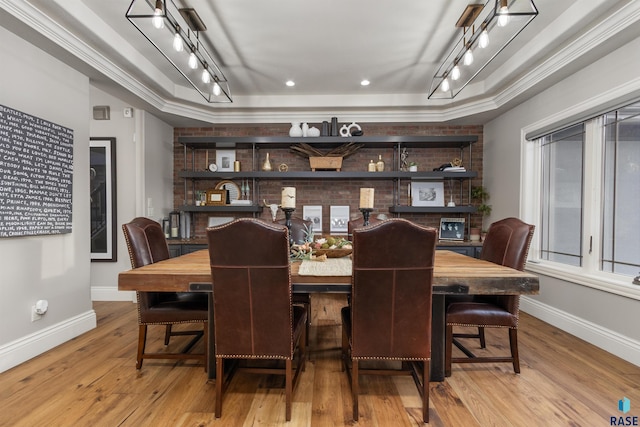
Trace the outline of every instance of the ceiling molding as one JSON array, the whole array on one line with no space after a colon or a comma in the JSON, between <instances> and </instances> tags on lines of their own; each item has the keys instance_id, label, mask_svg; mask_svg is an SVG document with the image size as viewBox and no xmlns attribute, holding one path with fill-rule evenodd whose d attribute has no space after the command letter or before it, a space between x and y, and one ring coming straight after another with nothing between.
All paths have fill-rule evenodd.
<instances>
[{"instance_id":1,"label":"ceiling molding","mask_svg":"<svg viewBox=\"0 0 640 427\"><path fill-rule=\"evenodd\" d=\"M640 21L640 2L635 1L629 3L615 12L586 32L571 42L560 51L545 60L519 79L496 95L495 99L497 106L502 106L523 94L537 84L544 81L587 54L592 53L597 46L604 44L613 37L635 25Z\"/></svg>"},{"instance_id":2,"label":"ceiling molding","mask_svg":"<svg viewBox=\"0 0 640 427\"><path fill-rule=\"evenodd\" d=\"M624 5L556 53L513 81L509 85L494 96L475 95L486 93L482 84L474 91L468 91L469 95L449 102L427 102L427 93L413 94L362 95L355 96L305 95L290 97L269 97L236 96L234 104L215 105L207 104L191 95L187 88L173 83L167 78L161 80L158 86L168 88L166 95L149 86L71 33L27 2L15 2L8 0L0 0L0 6L16 18L89 67L135 96L152 108L164 113L211 123L280 123L290 121L292 117L326 117L333 114L342 117L354 117L354 120L378 122L444 122L495 111L525 95L543 82L581 58L596 46L603 44L612 37L629 28L640 20L640 2L633 1ZM142 72L148 72L152 68L150 75L161 76L161 72L147 61L146 65L136 64ZM119 38L118 42L130 46L125 39L115 33L101 36ZM287 102L278 107L273 107L276 99L280 101L285 98ZM517 69L516 61L508 67ZM62 5L61 0L52 0Z\"/></svg>"}]
</instances>

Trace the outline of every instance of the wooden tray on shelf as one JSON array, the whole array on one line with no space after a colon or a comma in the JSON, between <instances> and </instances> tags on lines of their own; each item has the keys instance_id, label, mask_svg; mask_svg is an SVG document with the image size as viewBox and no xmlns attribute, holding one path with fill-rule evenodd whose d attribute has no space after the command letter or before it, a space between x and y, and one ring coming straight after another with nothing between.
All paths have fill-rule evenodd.
<instances>
[{"instance_id":1,"label":"wooden tray on shelf","mask_svg":"<svg viewBox=\"0 0 640 427\"><path fill-rule=\"evenodd\" d=\"M340 171L341 169L343 157L331 156L327 156L323 157L309 157L310 166L312 171L321 170L335 170Z\"/></svg>"}]
</instances>

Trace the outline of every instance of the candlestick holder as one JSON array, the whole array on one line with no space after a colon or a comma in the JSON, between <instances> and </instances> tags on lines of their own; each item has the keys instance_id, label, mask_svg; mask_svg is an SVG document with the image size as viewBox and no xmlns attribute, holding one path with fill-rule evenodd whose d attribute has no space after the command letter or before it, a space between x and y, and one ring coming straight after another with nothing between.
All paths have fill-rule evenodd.
<instances>
[{"instance_id":1,"label":"candlestick holder","mask_svg":"<svg viewBox=\"0 0 640 427\"><path fill-rule=\"evenodd\" d=\"M373 210L372 208L360 208L361 213L362 211L364 221L363 224L363 226L368 226L369 224L369 219L370 215Z\"/></svg>"},{"instance_id":2,"label":"candlestick holder","mask_svg":"<svg viewBox=\"0 0 640 427\"><path fill-rule=\"evenodd\" d=\"M291 220L292 214L295 210L295 208L282 208L282 209L285 214L285 225L289 230L289 234L290 238L289 240L291 245L293 244L293 240L291 232Z\"/></svg>"}]
</instances>

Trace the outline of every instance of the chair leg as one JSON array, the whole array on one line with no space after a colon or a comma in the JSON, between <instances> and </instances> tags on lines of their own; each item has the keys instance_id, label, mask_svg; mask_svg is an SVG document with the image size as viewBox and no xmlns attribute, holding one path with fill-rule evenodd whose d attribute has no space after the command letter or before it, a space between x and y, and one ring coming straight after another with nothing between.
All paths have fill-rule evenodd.
<instances>
[{"instance_id":1,"label":"chair leg","mask_svg":"<svg viewBox=\"0 0 640 427\"><path fill-rule=\"evenodd\" d=\"M223 388L224 380L223 358L216 358L216 389L215 412L215 418L221 418Z\"/></svg>"},{"instance_id":2,"label":"chair leg","mask_svg":"<svg viewBox=\"0 0 640 427\"><path fill-rule=\"evenodd\" d=\"M138 346L136 364L136 369L139 370L141 369L143 361L143 357L145 349L146 343L147 325L139 325L139 333Z\"/></svg>"},{"instance_id":3,"label":"chair leg","mask_svg":"<svg viewBox=\"0 0 640 427\"><path fill-rule=\"evenodd\" d=\"M285 381L285 389L286 411L286 420L287 422L291 420L292 404L292 362L291 358L286 360Z\"/></svg>"},{"instance_id":4,"label":"chair leg","mask_svg":"<svg viewBox=\"0 0 640 427\"><path fill-rule=\"evenodd\" d=\"M423 368L423 378L422 382L423 386L423 391L422 395L423 399L423 419L424 423L429 423L429 387L430 365L430 360L425 360Z\"/></svg>"},{"instance_id":5,"label":"chair leg","mask_svg":"<svg viewBox=\"0 0 640 427\"><path fill-rule=\"evenodd\" d=\"M452 364L452 357L453 335L453 325L446 325L445 346L445 377L451 376Z\"/></svg>"},{"instance_id":6,"label":"chair leg","mask_svg":"<svg viewBox=\"0 0 640 427\"><path fill-rule=\"evenodd\" d=\"M204 366L205 372L208 372L208 362L210 355L209 356L208 339L208 322L203 322L203 333L204 355Z\"/></svg>"},{"instance_id":7,"label":"chair leg","mask_svg":"<svg viewBox=\"0 0 640 427\"><path fill-rule=\"evenodd\" d=\"M307 332L306 328L304 332L305 336L301 338L299 345L298 343L300 350L300 359L302 359L298 362L303 364L301 366L299 371L304 372L306 368L307 349L308 337L308 330Z\"/></svg>"},{"instance_id":8,"label":"chair leg","mask_svg":"<svg viewBox=\"0 0 640 427\"><path fill-rule=\"evenodd\" d=\"M357 359L352 361L352 387L353 409L353 420L358 422L359 414L358 404L359 386L359 378L358 363Z\"/></svg>"},{"instance_id":9,"label":"chair leg","mask_svg":"<svg viewBox=\"0 0 640 427\"><path fill-rule=\"evenodd\" d=\"M348 359L348 344L349 346L348 340L347 333L345 329L345 325L343 323L342 328L342 372L344 372L347 367Z\"/></svg>"},{"instance_id":10,"label":"chair leg","mask_svg":"<svg viewBox=\"0 0 640 427\"><path fill-rule=\"evenodd\" d=\"M170 340L172 328L172 326L173 325L170 324L166 325L165 333L164 344L166 346L168 345Z\"/></svg>"},{"instance_id":11,"label":"chair leg","mask_svg":"<svg viewBox=\"0 0 640 427\"><path fill-rule=\"evenodd\" d=\"M520 373L519 355L518 351L517 338L517 329L511 328L509 331L509 337L510 341L511 353L513 360L513 367L516 374Z\"/></svg>"},{"instance_id":12,"label":"chair leg","mask_svg":"<svg viewBox=\"0 0 640 427\"><path fill-rule=\"evenodd\" d=\"M478 327L478 335L480 342L480 347L483 349L487 348L486 347L485 332L485 328L483 327Z\"/></svg>"},{"instance_id":13,"label":"chair leg","mask_svg":"<svg viewBox=\"0 0 640 427\"><path fill-rule=\"evenodd\" d=\"M310 327L311 323L311 305L309 302L308 304L304 304L306 305L307 312L306 331L305 340L305 345L308 346L309 344Z\"/></svg>"}]
</instances>

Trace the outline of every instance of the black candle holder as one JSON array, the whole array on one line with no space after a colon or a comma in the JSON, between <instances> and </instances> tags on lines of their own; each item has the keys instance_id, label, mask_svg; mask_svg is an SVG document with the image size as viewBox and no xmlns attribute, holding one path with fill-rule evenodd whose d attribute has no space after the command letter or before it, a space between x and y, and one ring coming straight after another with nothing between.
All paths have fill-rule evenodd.
<instances>
[{"instance_id":1,"label":"black candle holder","mask_svg":"<svg viewBox=\"0 0 640 427\"><path fill-rule=\"evenodd\" d=\"M290 245L294 244L293 243L293 240L291 230L291 220L292 214L295 210L295 208L282 208L282 209L285 214L285 225L289 230L290 241Z\"/></svg>"},{"instance_id":2,"label":"black candle holder","mask_svg":"<svg viewBox=\"0 0 640 427\"><path fill-rule=\"evenodd\" d=\"M368 226L369 224L369 218L372 211L373 213L373 209L371 208L360 208L361 213L362 211L364 221L363 224L363 226Z\"/></svg>"}]
</instances>

